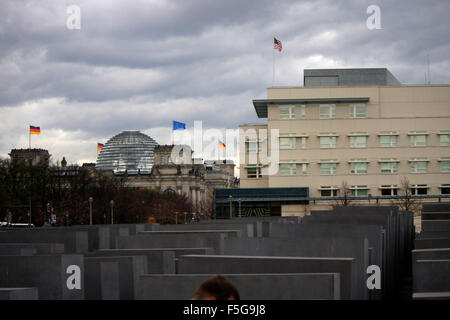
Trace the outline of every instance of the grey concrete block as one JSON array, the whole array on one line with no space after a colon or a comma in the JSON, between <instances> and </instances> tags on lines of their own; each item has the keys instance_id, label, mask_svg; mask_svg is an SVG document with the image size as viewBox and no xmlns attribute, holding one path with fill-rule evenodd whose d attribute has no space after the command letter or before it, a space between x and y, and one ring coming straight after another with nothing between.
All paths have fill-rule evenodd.
<instances>
[{"instance_id":1,"label":"grey concrete block","mask_svg":"<svg viewBox=\"0 0 450 320\"><path fill-rule=\"evenodd\" d=\"M227 234L229 238L230 237L236 237L240 238L242 234L241 230L236 230L225 229L221 230L169 230L147 231L142 231L137 235L172 235L193 234L197 234L201 236L207 234Z\"/></svg>"},{"instance_id":2,"label":"grey concrete block","mask_svg":"<svg viewBox=\"0 0 450 320\"><path fill-rule=\"evenodd\" d=\"M417 260L433 260L450 259L450 248L438 248L436 249L416 249L412 251L412 260L413 262Z\"/></svg>"},{"instance_id":3,"label":"grey concrete block","mask_svg":"<svg viewBox=\"0 0 450 320\"><path fill-rule=\"evenodd\" d=\"M255 237L254 227L254 223L231 223L227 224L213 223L193 223L191 224L165 225L157 225L153 226L152 230L147 230L149 231L180 230L193 230L191 231L200 230L240 230L242 237Z\"/></svg>"},{"instance_id":4,"label":"grey concrete block","mask_svg":"<svg viewBox=\"0 0 450 320\"><path fill-rule=\"evenodd\" d=\"M3 254L1 252L5 252L5 256L7 251L13 248L23 248L30 249L34 252L31 254L60 254L64 253L64 244L60 243L0 243L0 250L0 254Z\"/></svg>"},{"instance_id":5,"label":"grey concrete block","mask_svg":"<svg viewBox=\"0 0 450 320\"><path fill-rule=\"evenodd\" d=\"M205 233L200 235L197 233L169 234L140 234L136 236L120 237L118 239L118 249L123 249L168 248L213 248L214 252L218 254L223 254L224 240L227 239L229 234L215 232L213 233Z\"/></svg>"},{"instance_id":6,"label":"grey concrete block","mask_svg":"<svg viewBox=\"0 0 450 320\"><path fill-rule=\"evenodd\" d=\"M444 248L450 248L450 238L434 238L430 239L416 239L415 242L415 249L423 249Z\"/></svg>"},{"instance_id":7,"label":"grey concrete block","mask_svg":"<svg viewBox=\"0 0 450 320\"><path fill-rule=\"evenodd\" d=\"M86 300L116 300L120 299L119 276L119 267L117 261L99 261L86 258L85 263L85 281L86 285L85 292L85 296Z\"/></svg>"},{"instance_id":8,"label":"grey concrete block","mask_svg":"<svg viewBox=\"0 0 450 320\"><path fill-rule=\"evenodd\" d=\"M0 300L38 300L39 295L38 294L38 289L36 288L30 287L32 288L0 288Z\"/></svg>"},{"instance_id":9,"label":"grey concrete block","mask_svg":"<svg viewBox=\"0 0 450 320\"><path fill-rule=\"evenodd\" d=\"M422 231L416 235L415 239L431 239L446 238L450 238L450 231L447 231L427 232Z\"/></svg>"},{"instance_id":10,"label":"grey concrete block","mask_svg":"<svg viewBox=\"0 0 450 320\"><path fill-rule=\"evenodd\" d=\"M225 274L224 276L230 280L237 289L242 300L299 300L306 299L339 300L340 291L339 278L339 274L333 273L287 274ZM201 283L214 275L197 274L183 275L179 275L145 275L141 276L139 284L138 299L145 300L189 300Z\"/></svg>"},{"instance_id":11,"label":"grey concrete block","mask_svg":"<svg viewBox=\"0 0 450 320\"><path fill-rule=\"evenodd\" d=\"M179 257L179 274L226 274L271 273L339 273L341 281L341 298L346 299L357 298L357 284L355 262L355 258L326 258L292 257L266 257L203 255L187 255Z\"/></svg>"},{"instance_id":12,"label":"grey concrete block","mask_svg":"<svg viewBox=\"0 0 450 320\"><path fill-rule=\"evenodd\" d=\"M409 246L408 241L412 242L413 224L411 223L412 215L409 214L402 218L397 207L359 206L352 207L337 207L332 211L312 211L310 216L304 217L303 223L313 223L317 224L326 223L343 224L341 223L352 224L359 226L366 225L379 225L384 231L385 236L384 251L384 261L385 269L383 282L387 298L394 298L398 293L397 289L400 287L400 282L403 274L407 271L409 258L404 248ZM411 234L411 239L407 236Z\"/></svg>"},{"instance_id":13,"label":"grey concrete block","mask_svg":"<svg viewBox=\"0 0 450 320\"><path fill-rule=\"evenodd\" d=\"M52 255L16 256L0 256L0 287L34 287L38 288L39 294L39 299L50 300L77 300L84 299L84 260L82 255L76 254L63 254L59 255L56 254ZM68 283L73 277L69 266L78 266L80 273L80 288L69 288Z\"/></svg>"},{"instance_id":14,"label":"grey concrete block","mask_svg":"<svg viewBox=\"0 0 450 320\"><path fill-rule=\"evenodd\" d=\"M424 203L422 207L422 212L450 212L450 203Z\"/></svg>"},{"instance_id":15,"label":"grey concrete block","mask_svg":"<svg viewBox=\"0 0 450 320\"><path fill-rule=\"evenodd\" d=\"M67 228L35 228L37 229L17 230L12 231L10 230L0 232L0 243L63 243L65 252L68 253L81 253L88 252L89 248L88 235L88 231L83 231L71 230Z\"/></svg>"},{"instance_id":16,"label":"grey concrete block","mask_svg":"<svg viewBox=\"0 0 450 320\"><path fill-rule=\"evenodd\" d=\"M151 274L171 274L176 273L176 260L180 255L193 254L214 254L213 250L210 248L155 248L151 249L111 249L99 250L95 252L87 254L88 257L103 256L143 256L147 257L147 268L146 273Z\"/></svg>"},{"instance_id":17,"label":"grey concrete block","mask_svg":"<svg viewBox=\"0 0 450 320\"><path fill-rule=\"evenodd\" d=\"M450 300L450 291L446 292L425 292L413 293L412 298L414 300Z\"/></svg>"},{"instance_id":18,"label":"grey concrete block","mask_svg":"<svg viewBox=\"0 0 450 320\"><path fill-rule=\"evenodd\" d=\"M414 261L413 268L413 292L446 292L450 291L450 259L443 260L418 260Z\"/></svg>"},{"instance_id":19,"label":"grey concrete block","mask_svg":"<svg viewBox=\"0 0 450 320\"><path fill-rule=\"evenodd\" d=\"M93 267L89 267L89 271L93 270L94 273L103 271L99 266L94 266L106 262L115 262L118 266L119 295L121 300L132 300L136 298L137 283L139 280L139 276L145 274L147 269L147 259L143 256L103 256L101 257L86 257L85 260L86 265L93 264ZM109 287L116 288L116 284L107 284L107 288L102 292L106 292ZM110 264L109 266L105 266L103 270L112 270L113 268ZM116 278L112 277L108 281L115 281ZM102 293L102 296L108 295L107 293ZM108 294L114 297L114 293ZM95 294L99 295L97 290ZM87 276L92 278L92 275Z\"/></svg>"},{"instance_id":20,"label":"grey concrete block","mask_svg":"<svg viewBox=\"0 0 450 320\"><path fill-rule=\"evenodd\" d=\"M281 238L298 239L299 242L305 239L318 237L331 238L360 237L367 238L369 242L369 248L372 248L371 253L369 256L369 265L374 264L379 265L382 270L385 270L386 257L385 246L386 246L384 233L382 227L377 225L336 224L308 223L296 225L288 225L276 223L270 223L270 237Z\"/></svg>"},{"instance_id":21,"label":"grey concrete block","mask_svg":"<svg viewBox=\"0 0 450 320\"><path fill-rule=\"evenodd\" d=\"M421 215L421 219L424 220L450 220L450 212L422 212Z\"/></svg>"},{"instance_id":22,"label":"grey concrete block","mask_svg":"<svg viewBox=\"0 0 450 320\"><path fill-rule=\"evenodd\" d=\"M17 255L21 256L34 255L36 254L36 249L31 247L10 246L6 246L0 245L0 255Z\"/></svg>"},{"instance_id":23,"label":"grey concrete block","mask_svg":"<svg viewBox=\"0 0 450 320\"><path fill-rule=\"evenodd\" d=\"M450 232L450 220L422 220L422 231L427 232Z\"/></svg>"},{"instance_id":24,"label":"grey concrete block","mask_svg":"<svg viewBox=\"0 0 450 320\"><path fill-rule=\"evenodd\" d=\"M355 269L357 285L357 291L356 295L361 299L369 299L370 293L366 285L367 275L366 270L369 265L369 247L368 240L363 237L353 236L348 236L335 237L323 235L309 235L299 238L265 238L237 239L229 238L225 243L225 255L252 256L270 256L303 257L338 257L355 258ZM381 291L377 290L376 298L380 298Z\"/></svg>"}]
</instances>

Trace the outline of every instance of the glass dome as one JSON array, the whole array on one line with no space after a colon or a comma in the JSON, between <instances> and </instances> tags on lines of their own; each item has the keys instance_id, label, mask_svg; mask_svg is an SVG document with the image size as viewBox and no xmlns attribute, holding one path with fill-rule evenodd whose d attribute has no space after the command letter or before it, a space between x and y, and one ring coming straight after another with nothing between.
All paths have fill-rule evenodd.
<instances>
[{"instance_id":1,"label":"glass dome","mask_svg":"<svg viewBox=\"0 0 450 320\"><path fill-rule=\"evenodd\" d=\"M144 172L149 172L154 164L154 149L157 144L155 140L148 136L138 131L124 131L108 140L101 151L99 152L96 165L96 169L101 170L111 170L117 173L123 172L136 173L140 170Z\"/></svg>"}]
</instances>

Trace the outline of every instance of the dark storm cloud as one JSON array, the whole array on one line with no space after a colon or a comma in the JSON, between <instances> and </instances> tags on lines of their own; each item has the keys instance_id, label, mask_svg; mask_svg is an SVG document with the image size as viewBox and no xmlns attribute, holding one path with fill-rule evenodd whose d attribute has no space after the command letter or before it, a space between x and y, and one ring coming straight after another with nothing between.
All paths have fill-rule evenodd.
<instances>
[{"instance_id":1,"label":"dark storm cloud","mask_svg":"<svg viewBox=\"0 0 450 320\"><path fill-rule=\"evenodd\" d=\"M420 1L276 1L272 0L232 1L197 0L193 1L105 1L0 1L0 134L4 137L0 143L0 154L5 156L11 147L27 143L26 128L31 122L46 128L46 135L36 139L57 154L67 154L77 161L96 158L90 152L91 145L126 129L148 130L164 139L165 132L170 132L170 120L180 120L192 125L194 120L203 120L204 127L235 128L241 123L258 122L250 100L265 97L265 89L272 84L272 36L283 41L283 51L276 54L276 85L302 85L302 69L309 68L388 67L399 80L406 84L423 83L427 58L429 54L432 83L450 83L450 47L448 39L450 24L447 18L450 11L450 2L444 0ZM81 7L81 30L67 30L66 25L66 7L73 4ZM381 30L368 30L366 9L373 3L381 8Z\"/></svg>"}]
</instances>

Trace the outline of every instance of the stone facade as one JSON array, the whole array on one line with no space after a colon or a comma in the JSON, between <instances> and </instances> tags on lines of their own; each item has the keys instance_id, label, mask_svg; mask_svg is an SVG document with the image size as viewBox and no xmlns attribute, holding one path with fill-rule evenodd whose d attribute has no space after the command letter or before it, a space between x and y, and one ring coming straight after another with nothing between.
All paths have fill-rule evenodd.
<instances>
[{"instance_id":1,"label":"stone facade","mask_svg":"<svg viewBox=\"0 0 450 320\"><path fill-rule=\"evenodd\" d=\"M9 154L11 161L11 162L30 161L33 166L42 163L46 163L48 164L50 157L51 156L47 150L43 149L12 149L10 153Z\"/></svg>"},{"instance_id":2,"label":"stone facade","mask_svg":"<svg viewBox=\"0 0 450 320\"><path fill-rule=\"evenodd\" d=\"M235 164L229 161L206 161L204 162L200 159L192 159L192 153L189 148L184 150L188 150L190 154L184 159L189 159L189 163L179 163L178 159L172 159L172 155L173 145L157 145L154 150L155 158L155 162L150 174L143 174L139 173L135 175L128 174L126 177L126 185L130 187L146 188L153 189L168 193L173 192L187 195L194 205L199 206L208 203L212 200L214 188L232 188L238 186L238 181L234 175L234 170ZM182 153L179 157L184 158Z\"/></svg>"}]
</instances>

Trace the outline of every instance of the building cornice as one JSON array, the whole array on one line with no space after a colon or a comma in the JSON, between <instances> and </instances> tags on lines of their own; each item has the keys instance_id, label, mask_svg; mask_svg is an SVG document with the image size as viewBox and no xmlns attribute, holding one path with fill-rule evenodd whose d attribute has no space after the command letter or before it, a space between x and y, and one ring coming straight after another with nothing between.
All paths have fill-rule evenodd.
<instances>
[{"instance_id":1,"label":"building cornice","mask_svg":"<svg viewBox=\"0 0 450 320\"><path fill-rule=\"evenodd\" d=\"M365 103L369 102L369 97L361 97L357 98L326 98L304 99L254 99L253 102L254 107L257 114L258 118L268 118L268 113L267 109L269 104L307 104L330 103Z\"/></svg>"}]
</instances>

